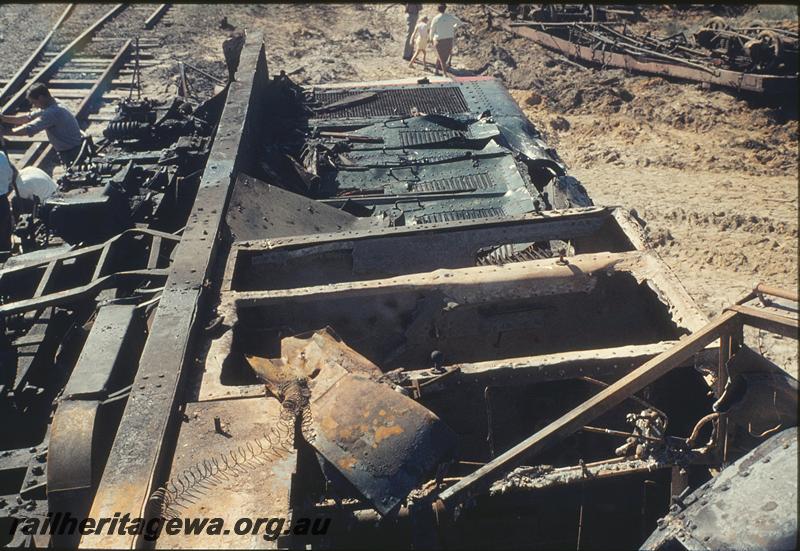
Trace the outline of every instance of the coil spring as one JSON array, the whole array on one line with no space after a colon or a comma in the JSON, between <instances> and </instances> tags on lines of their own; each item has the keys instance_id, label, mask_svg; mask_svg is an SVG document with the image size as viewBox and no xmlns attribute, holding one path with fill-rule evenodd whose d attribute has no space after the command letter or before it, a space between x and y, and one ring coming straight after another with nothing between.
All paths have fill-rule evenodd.
<instances>
[{"instance_id":1,"label":"coil spring","mask_svg":"<svg viewBox=\"0 0 800 551\"><path fill-rule=\"evenodd\" d=\"M148 134L150 129L150 124L131 121L111 121L103 132L105 138L112 139L139 138Z\"/></svg>"},{"instance_id":2,"label":"coil spring","mask_svg":"<svg viewBox=\"0 0 800 551\"><path fill-rule=\"evenodd\" d=\"M90 172L100 168L98 164L91 162L85 162L87 163L76 164L72 165L69 170L74 173L86 172Z\"/></svg>"},{"instance_id":3,"label":"coil spring","mask_svg":"<svg viewBox=\"0 0 800 551\"><path fill-rule=\"evenodd\" d=\"M277 422L261 437L213 457L201 460L170 479L150 496L148 503L149 518L160 517L167 520L177 517L189 504L193 504L212 488L220 483L245 474L271 461L282 459L294 451L293 438L298 422L302 436L309 442L313 442L314 438L310 409L308 405L310 394L305 380L295 380L283 384L280 389L280 394L284 397L281 404L282 408Z\"/></svg>"},{"instance_id":4,"label":"coil spring","mask_svg":"<svg viewBox=\"0 0 800 551\"><path fill-rule=\"evenodd\" d=\"M496 265L501 266L505 264L527 261L551 258L553 255L552 251L543 249L537 249L533 244L522 250L511 252L510 248L506 246L502 246L484 255L480 256L476 259L476 265L480 266L491 265Z\"/></svg>"}]
</instances>

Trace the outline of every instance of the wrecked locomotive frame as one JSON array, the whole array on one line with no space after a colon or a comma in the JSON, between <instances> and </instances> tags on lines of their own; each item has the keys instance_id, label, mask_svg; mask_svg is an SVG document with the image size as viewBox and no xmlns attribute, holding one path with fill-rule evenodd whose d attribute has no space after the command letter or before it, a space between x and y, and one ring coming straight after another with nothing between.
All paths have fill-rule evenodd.
<instances>
[{"instance_id":1,"label":"wrecked locomotive frame","mask_svg":"<svg viewBox=\"0 0 800 551\"><path fill-rule=\"evenodd\" d=\"M0 267L0 374L0 409L4 420L0 445L0 522L4 546L47 545L47 539L9 530L11 519L41 518L48 512L66 511L86 516L137 367L137 355L148 335L147 325L167 276L171 258L192 205L225 98L223 93L197 106L180 99L165 103L143 99L123 99L102 140L85 145L75 163L58 178L58 191L43 200L15 201L17 247ZM77 537L52 540L55 545L77 545Z\"/></svg>"},{"instance_id":2,"label":"wrecked locomotive frame","mask_svg":"<svg viewBox=\"0 0 800 551\"><path fill-rule=\"evenodd\" d=\"M113 366L119 346L125 346L129 389L106 399L125 407L111 430L84 422L82 431L114 440L104 465L79 489L48 483L49 511L88 511L95 519L128 513L133 517L220 517L231 523L242 517L331 518L325 535L281 534L276 543L260 534L163 535L154 544L132 534L87 534L82 547L396 547L639 546L656 527L659 519L722 468L768 439L772 431L796 426L796 382L742 345L742 322L796 337L797 321L744 304L709 323L659 257L645 249L639 225L621 208L595 206L496 80L484 78L349 84L303 89L281 74L269 78L261 36L248 35L186 226L162 270L158 302L130 346L113 337L132 333L121 303L101 307L88 338L109 340L80 353L103 352L94 362ZM66 444L46 457L48 465L86 465L69 459L81 415L62 398L49 431ZM780 492L773 515L792 519L792 496ZM97 400L100 393L71 391L74 402Z\"/></svg>"},{"instance_id":3,"label":"wrecked locomotive frame","mask_svg":"<svg viewBox=\"0 0 800 551\"><path fill-rule=\"evenodd\" d=\"M15 234L20 241L20 252L61 245L94 244L110 238L124 230L140 226L172 233L181 227L191 206L199 175L209 151L214 119L219 116L220 99L213 99L197 107L178 97L166 104L154 100L129 98L120 102L115 118L106 126L103 137L96 145L87 141L74 163L58 180L58 192L42 201L21 201Z\"/></svg>"},{"instance_id":4,"label":"wrecked locomotive frame","mask_svg":"<svg viewBox=\"0 0 800 551\"><path fill-rule=\"evenodd\" d=\"M664 37L637 34L622 23L607 22L602 18L588 17L585 6L576 5L575 10L533 9L511 8L505 13L489 8L494 15L501 16L500 25L508 31L530 39L546 48L560 53L569 58L606 67L616 67L631 71L693 81L763 95L783 101L796 96L798 72L798 32L768 27L757 21L744 28L734 28L722 17L714 17L690 37L683 32Z\"/></svg>"}]
</instances>

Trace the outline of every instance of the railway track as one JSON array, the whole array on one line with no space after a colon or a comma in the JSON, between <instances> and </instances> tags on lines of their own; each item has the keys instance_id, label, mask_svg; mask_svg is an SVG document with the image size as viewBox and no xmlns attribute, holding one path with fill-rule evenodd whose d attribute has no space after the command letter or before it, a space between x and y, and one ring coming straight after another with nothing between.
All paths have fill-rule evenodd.
<instances>
[{"instance_id":1,"label":"railway track","mask_svg":"<svg viewBox=\"0 0 800 551\"><path fill-rule=\"evenodd\" d=\"M45 83L58 101L75 113L84 132L90 135L98 134L99 125L112 119L116 101L130 95L136 67L145 67L158 64L150 50L160 45L160 40L151 33L169 10L170 4L152 5L114 4L69 4L50 31L33 53L9 80L1 83L0 100L3 114L11 115L27 111L30 107L24 94L33 83ZM6 136L6 145L11 160L20 168L28 166L41 167L51 159L53 151L42 132L32 137L22 136Z\"/></svg>"}]
</instances>

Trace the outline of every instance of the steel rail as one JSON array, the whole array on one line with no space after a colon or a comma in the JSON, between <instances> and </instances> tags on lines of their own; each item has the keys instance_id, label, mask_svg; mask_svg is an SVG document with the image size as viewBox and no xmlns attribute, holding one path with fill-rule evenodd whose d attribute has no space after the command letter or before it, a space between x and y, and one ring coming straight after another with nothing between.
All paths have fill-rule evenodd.
<instances>
[{"instance_id":1,"label":"steel rail","mask_svg":"<svg viewBox=\"0 0 800 551\"><path fill-rule=\"evenodd\" d=\"M76 54L78 50L91 40L94 34L111 19L127 8L128 4L118 4L97 20L93 24L77 37L51 60L29 83L29 85L46 81L54 74ZM23 88L16 92L13 96L2 108L2 114L9 114L11 110L17 108L23 100L28 87Z\"/></svg>"},{"instance_id":2,"label":"steel rail","mask_svg":"<svg viewBox=\"0 0 800 551\"><path fill-rule=\"evenodd\" d=\"M144 24L144 29L149 30L151 29L156 25L171 6L173 4L167 3L158 6L147 19Z\"/></svg>"},{"instance_id":3,"label":"steel rail","mask_svg":"<svg viewBox=\"0 0 800 551\"><path fill-rule=\"evenodd\" d=\"M0 105L12 94L18 91L23 85L32 72L44 53L45 49L50 42L55 33L72 12L76 4L69 4L65 9L53 27L40 43L36 50L30 56L3 88L0 92Z\"/></svg>"}]
</instances>

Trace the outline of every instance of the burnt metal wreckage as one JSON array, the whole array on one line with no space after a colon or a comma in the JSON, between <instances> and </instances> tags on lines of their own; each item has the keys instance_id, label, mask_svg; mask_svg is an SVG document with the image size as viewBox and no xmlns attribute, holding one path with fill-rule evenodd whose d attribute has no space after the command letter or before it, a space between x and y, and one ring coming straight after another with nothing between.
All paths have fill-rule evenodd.
<instances>
[{"instance_id":1,"label":"burnt metal wreckage","mask_svg":"<svg viewBox=\"0 0 800 551\"><path fill-rule=\"evenodd\" d=\"M498 82L491 78L413 80L300 87L282 73L269 76L261 35L248 35L233 81L208 105L191 110L168 132L147 109L122 108L120 124L108 126L108 138L131 137L130 144L160 143L169 153L123 151L119 168L141 191L169 159L197 178L185 215L138 217L105 241L44 248L10 258L0 272L4 326L2 402L6 423L0 462L4 482L0 522L63 512L95 518L219 517L227 519L274 517L331 519L326 533L194 535L162 533L156 542L128 532L52 537L16 535L11 545L79 545L90 548L193 547L371 548L560 547L735 547L744 530L758 547L781 549L796 537L796 470L797 381L744 344L743 325L797 338L797 295L762 285L709 322L657 254L646 249L640 224L622 208L596 206ZM728 513L723 504L752 498L756 482L765 501L758 515Z\"/></svg>"},{"instance_id":2,"label":"burnt metal wreckage","mask_svg":"<svg viewBox=\"0 0 800 551\"><path fill-rule=\"evenodd\" d=\"M612 21L608 15L615 13L612 7L605 11L599 6L577 5L512 5L504 12L487 5L487 14L493 24L497 24L507 31L529 39L572 60L590 64L702 83L709 86L717 86L793 103L798 91L798 32L768 26L756 20L744 27L735 27L723 17L713 17L689 37L685 32L663 37L637 33L627 27L627 21ZM636 15L624 11L617 18L630 19Z\"/></svg>"}]
</instances>

